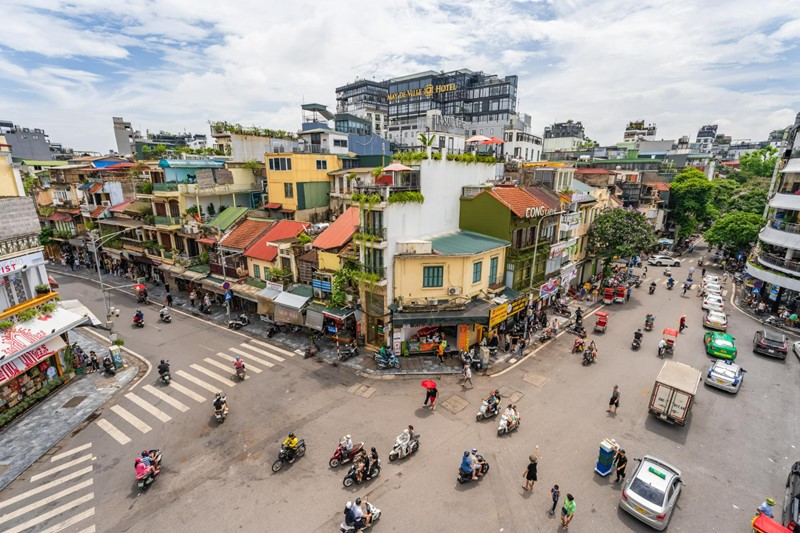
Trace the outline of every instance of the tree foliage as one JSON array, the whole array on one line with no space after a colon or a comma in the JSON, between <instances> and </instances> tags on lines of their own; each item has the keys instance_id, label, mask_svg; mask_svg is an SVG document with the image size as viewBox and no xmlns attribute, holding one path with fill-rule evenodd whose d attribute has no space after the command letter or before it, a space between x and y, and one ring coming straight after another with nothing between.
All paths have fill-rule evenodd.
<instances>
[{"instance_id":1,"label":"tree foliage","mask_svg":"<svg viewBox=\"0 0 800 533\"><path fill-rule=\"evenodd\" d=\"M711 203L714 187L701 171L694 169L687 169L677 175L670 185L671 193L675 206L671 214L675 222L679 227L677 233L677 239L684 239L693 233L699 224L707 221L718 213L717 209Z\"/></svg>"},{"instance_id":2,"label":"tree foliage","mask_svg":"<svg viewBox=\"0 0 800 533\"><path fill-rule=\"evenodd\" d=\"M752 243L756 241L759 232L765 221L760 215L746 212L731 212L721 218L717 219L708 230L704 233L704 237L707 242L715 246L732 249L738 251L745 249Z\"/></svg>"},{"instance_id":3,"label":"tree foliage","mask_svg":"<svg viewBox=\"0 0 800 533\"><path fill-rule=\"evenodd\" d=\"M778 158L776 154L778 150L774 147L768 146L757 151L745 154L739 158L740 167L741 171L750 173L756 176L765 177L771 177Z\"/></svg>"},{"instance_id":4,"label":"tree foliage","mask_svg":"<svg viewBox=\"0 0 800 533\"><path fill-rule=\"evenodd\" d=\"M648 222L643 214L635 210L619 209L611 209L605 211L598 216L589 228L588 237L588 248L591 253L603 258L606 265L615 257L629 257L641 254L656 245L656 239L653 227Z\"/></svg>"},{"instance_id":5,"label":"tree foliage","mask_svg":"<svg viewBox=\"0 0 800 533\"><path fill-rule=\"evenodd\" d=\"M767 201L767 190L762 187L758 187L745 190L733 197L729 203L729 211L733 212L736 211L758 214L759 215L763 214Z\"/></svg>"}]
</instances>

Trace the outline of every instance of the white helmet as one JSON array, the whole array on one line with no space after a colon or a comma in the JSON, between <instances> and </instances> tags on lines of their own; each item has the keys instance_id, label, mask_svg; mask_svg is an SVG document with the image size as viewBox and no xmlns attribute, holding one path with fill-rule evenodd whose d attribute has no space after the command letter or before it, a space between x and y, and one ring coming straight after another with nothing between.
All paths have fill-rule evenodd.
<instances>
[{"instance_id":1,"label":"white helmet","mask_svg":"<svg viewBox=\"0 0 800 533\"><path fill-rule=\"evenodd\" d=\"M350 501L349 500L346 504L346 509L351 509L352 507L352 502Z\"/></svg>"},{"instance_id":2,"label":"white helmet","mask_svg":"<svg viewBox=\"0 0 800 533\"><path fill-rule=\"evenodd\" d=\"M347 440L350 440L351 438L351 437L349 434L345 436L346 441Z\"/></svg>"}]
</instances>

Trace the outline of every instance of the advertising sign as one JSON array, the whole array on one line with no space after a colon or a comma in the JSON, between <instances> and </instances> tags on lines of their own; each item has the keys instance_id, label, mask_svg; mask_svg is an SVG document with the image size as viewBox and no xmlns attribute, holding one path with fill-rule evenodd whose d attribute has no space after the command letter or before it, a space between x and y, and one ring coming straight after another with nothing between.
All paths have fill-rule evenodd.
<instances>
[{"instance_id":1,"label":"advertising sign","mask_svg":"<svg viewBox=\"0 0 800 533\"><path fill-rule=\"evenodd\" d=\"M508 302L491 309L489 317L489 327L492 328L512 316L513 316L525 308L526 303L526 299L524 296L513 301Z\"/></svg>"}]
</instances>

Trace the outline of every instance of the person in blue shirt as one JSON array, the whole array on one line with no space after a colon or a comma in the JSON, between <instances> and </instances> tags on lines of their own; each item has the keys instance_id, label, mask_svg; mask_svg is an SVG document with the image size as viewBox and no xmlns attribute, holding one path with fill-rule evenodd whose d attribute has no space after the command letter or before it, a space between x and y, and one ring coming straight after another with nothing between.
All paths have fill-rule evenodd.
<instances>
[{"instance_id":1,"label":"person in blue shirt","mask_svg":"<svg viewBox=\"0 0 800 533\"><path fill-rule=\"evenodd\" d=\"M466 474L470 472L474 481L477 477L473 463L471 459L469 451L465 451L461 463L460 470Z\"/></svg>"},{"instance_id":2,"label":"person in blue shirt","mask_svg":"<svg viewBox=\"0 0 800 533\"><path fill-rule=\"evenodd\" d=\"M773 507L775 504L775 500L772 498L767 498L757 509L757 513L766 515L770 518L774 518Z\"/></svg>"}]
</instances>

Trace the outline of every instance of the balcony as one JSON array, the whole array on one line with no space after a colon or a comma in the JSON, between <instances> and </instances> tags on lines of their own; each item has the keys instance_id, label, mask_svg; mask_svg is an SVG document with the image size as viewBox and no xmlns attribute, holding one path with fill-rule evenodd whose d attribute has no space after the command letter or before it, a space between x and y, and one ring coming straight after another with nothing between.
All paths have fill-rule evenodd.
<instances>
[{"instance_id":1,"label":"balcony","mask_svg":"<svg viewBox=\"0 0 800 533\"><path fill-rule=\"evenodd\" d=\"M58 292L49 292L49 293L38 295L17 305L10 307L1 313L0 314L0 320L14 320L14 316L19 314L26 310L34 308L47 303L59 297Z\"/></svg>"},{"instance_id":2,"label":"balcony","mask_svg":"<svg viewBox=\"0 0 800 533\"><path fill-rule=\"evenodd\" d=\"M371 226L358 226L357 232L362 235L377 238L382 241L386 239L386 228L384 227Z\"/></svg>"},{"instance_id":3,"label":"balcony","mask_svg":"<svg viewBox=\"0 0 800 533\"><path fill-rule=\"evenodd\" d=\"M156 226L172 227L173 226L180 226L182 225L180 217L160 216L155 216L154 221Z\"/></svg>"},{"instance_id":4,"label":"balcony","mask_svg":"<svg viewBox=\"0 0 800 533\"><path fill-rule=\"evenodd\" d=\"M30 234L28 235L14 237L10 239L0 240L0 257L1 257L26 251L36 251L42 248L42 246L39 240L39 235L35 234Z\"/></svg>"},{"instance_id":5,"label":"balcony","mask_svg":"<svg viewBox=\"0 0 800 533\"><path fill-rule=\"evenodd\" d=\"M760 255L757 262L750 260L745 264L745 270L747 274L759 280L792 290L800 293L800 280L794 275L788 275L777 269L777 267L767 266L768 262L764 262Z\"/></svg>"},{"instance_id":6,"label":"balcony","mask_svg":"<svg viewBox=\"0 0 800 533\"><path fill-rule=\"evenodd\" d=\"M800 232L796 233L792 231L796 225L790 224L781 225L785 229L777 229L770 223L762 229L759 235L759 240L778 247L785 248L790 248L796 250L800 250ZM788 226L789 230L786 229Z\"/></svg>"},{"instance_id":7,"label":"balcony","mask_svg":"<svg viewBox=\"0 0 800 533\"><path fill-rule=\"evenodd\" d=\"M386 280L386 267L382 266L366 265L362 265L361 270L362 272L371 276L377 276L378 280Z\"/></svg>"},{"instance_id":8,"label":"balcony","mask_svg":"<svg viewBox=\"0 0 800 533\"><path fill-rule=\"evenodd\" d=\"M182 194L197 195L201 196L212 195L212 196L242 192L256 191L260 189L258 185L254 182L240 184L235 183L227 184L220 184L207 187L204 187L199 184L179 184L178 191Z\"/></svg>"},{"instance_id":9,"label":"balcony","mask_svg":"<svg viewBox=\"0 0 800 533\"><path fill-rule=\"evenodd\" d=\"M153 196L159 197L176 197L180 195L179 190L179 183L175 182L167 182L165 183L153 183Z\"/></svg>"},{"instance_id":10,"label":"balcony","mask_svg":"<svg viewBox=\"0 0 800 533\"><path fill-rule=\"evenodd\" d=\"M376 194L380 197L382 202L386 202L392 194L400 192L420 192L420 186L396 186L374 185L357 185L353 187L355 193L361 194L369 196Z\"/></svg>"},{"instance_id":11,"label":"balcony","mask_svg":"<svg viewBox=\"0 0 800 533\"><path fill-rule=\"evenodd\" d=\"M800 234L800 224L787 223L780 219L774 219L769 222L770 227L778 230L787 232Z\"/></svg>"},{"instance_id":12,"label":"balcony","mask_svg":"<svg viewBox=\"0 0 800 533\"><path fill-rule=\"evenodd\" d=\"M780 192L774 195L769 201L769 206L772 208L790 211L800 211L800 196L787 191L788 192Z\"/></svg>"},{"instance_id":13,"label":"balcony","mask_svg":"<svg viewBox=\"0 0 800 533\"><path fill-rule=\"evenodd\" d=\"M781 271L787 273L800 275L800 261L792 260L788 260L779 255L766 253L765 252L758 255L757 258L758 262L764 265Z\"/></svg>"},{"instance_id":14,"label":"balcony","mask_svg":"<svg viewBox=\"0 0 800 533\"><path fill-rule=\"evenodd\" d=\"M321 145L315 144L306 144L302 146L294 147L291 152L301 154L307 153L314 154L329 154L330 152L328 148Z\"/></svg>"}]
</instances>

